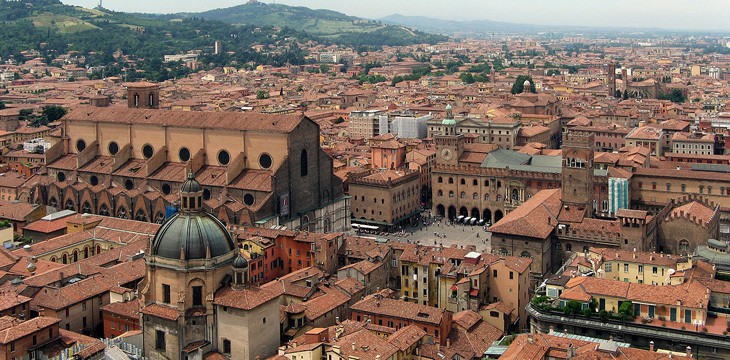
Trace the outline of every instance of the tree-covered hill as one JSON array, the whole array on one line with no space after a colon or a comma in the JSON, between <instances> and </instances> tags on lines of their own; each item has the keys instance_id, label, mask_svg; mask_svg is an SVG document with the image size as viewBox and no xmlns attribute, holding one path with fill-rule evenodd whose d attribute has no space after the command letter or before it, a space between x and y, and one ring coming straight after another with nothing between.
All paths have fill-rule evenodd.
<instances>
[{"instance_id":1,"label":"tree-covered hill","mask_svg":"<svg viewBox=\"0 0 730 360\"><path fill-rule=\"evenodd\" d=\"M84 65L95 66L117 66L116 72L113 68L105 75L113 75L126 66L112 55L119 50L135 62L138 70L146 71L145 77L151 80L163 80L173 75L164 73L171 70L161 65L165 54L177 54L193 51L200 53L201 64L227 65L262 64L282 65L286 63L299 64L304 62L304 54L295 43L312 40L312 36L287 28L275 29L270 26L235 26L224 22L193 17L184 19L171 20L110 11L102 9L88 9L65 5L56 0L30 0L14 1L0 0L0 24L2 31L0 38L0 59L12 58L20 62L27 60L21 53L36 49L49 65L54 57L74 50L88 58ZM227 53L215 55L211 54L214 41L220 41ZM274 50L265 53L253 51L252 45L273 45Z\"/></svg>"},{"instance_id":2,"label":"tree-covered hill","mask_svg":"<svg viewBox=\"0 0 730 360\"><path fill-rule=\"evenodd\" d=\"M192 17L214 19L234 24L263 26L270 25L281 27L286 26L299 31L303 31L322 40L344 45L359 46L398 46L422 43L434 43L447 40L445 36L429 34L405 28L401 26L384 24L379 21L362 19L330 10L316 10L304 7L279 4L249 3L228 8L216 9L199 13L183 13L167 16L169 18L179 17L186 18Z\"/></svg>"}]
</instances>

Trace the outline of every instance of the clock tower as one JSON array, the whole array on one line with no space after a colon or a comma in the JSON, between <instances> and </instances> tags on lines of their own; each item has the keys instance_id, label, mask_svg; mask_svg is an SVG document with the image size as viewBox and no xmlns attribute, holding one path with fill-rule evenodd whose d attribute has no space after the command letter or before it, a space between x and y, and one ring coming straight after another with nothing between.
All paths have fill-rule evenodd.
<instances>
[{"instance_id":1,"label":"clock tower","mask_svg":"<svg viewBox=\"0 0 730 360\"><path fill-rule=\"evenodd\" d=\"M456 121L453 115L453 109L451 105L446 105L446 115L442 122L443 133L434 136L434 140L437 149L436 158L437 164L444 165L457 165L459 158L463 152L463 142L464 144L463 134L456 134Z\"/></svg>"}]
</instances>

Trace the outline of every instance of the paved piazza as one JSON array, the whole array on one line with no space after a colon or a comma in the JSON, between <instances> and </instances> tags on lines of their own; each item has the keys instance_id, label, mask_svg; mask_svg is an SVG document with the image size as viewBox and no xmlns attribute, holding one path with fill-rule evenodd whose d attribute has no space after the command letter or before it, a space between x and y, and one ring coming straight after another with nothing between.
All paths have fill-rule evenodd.
<instances>
[{"instance_id":1,"label":"paved piazza","mask_svg":"<svg viewBox=\"0 0 730 360\"><path fill-rule=\"evenodd\" d=\"M475 245L479 252L486 251L491 253L491 245L490 243L491 233L485 231L483 226L476 225L472 226L459 224L450 224L447 219L434 218L430 217L427 211L422 214L422 219L416 227L408 226L403 228L402 233L390 233L385 235L369 233L361 233L360 236L383 238L387 238L392 241L411 242L409 243L419 242L424 245L430 245L443 244L443 246L451 246L452 244L463 245ZM350 233L355 235L355 230ZM424 219L426 223L424 226Z\"/></svg>"}]
</instances>

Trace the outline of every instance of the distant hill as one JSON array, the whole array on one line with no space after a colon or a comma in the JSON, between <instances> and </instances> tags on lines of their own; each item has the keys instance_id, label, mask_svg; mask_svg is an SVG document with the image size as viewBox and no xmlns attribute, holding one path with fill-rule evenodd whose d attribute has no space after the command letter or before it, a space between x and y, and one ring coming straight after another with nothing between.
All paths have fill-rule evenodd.
<instances>
[{"instance_id":1,"label":"distant hill","mask_svg":"<svg viewBox=\"0 0 730 360\"><path fill-rule=\"evenodd\" d=\"M694 33L700 34L708 32L702 31L692 31L670 30L656 28L622 27L565 26L553 25L542 25L501 22L489 20L478 20L466 21L448 20L418 16L407 16L399 14L394 14L378 19L384 23L405 26L425 32L461 37L482 37L494 34L515 33L534 33L547 32L561 34L585 33L590 34L621 34L648 33L661 34Z\"/></svg>"},{"instance_id":2,"label":"distant hill","mask_svg":"<svg viewBox=\"0 0 730 360\"><path fill-rule=\"evenodd\" d=\"M447 35L452 36L483 35L491 33L523 32L534 31L539 31L538 26L532 25L526 25L485 20L466 21L446 20L420 16L407 16L399 14L393 14L380 19L383 23L406 26L422 31Z\"/></svg>"},{"instance_id":3,"label":"distant hill","mask_svg":"<svg viewBox=\"0 0 730 360\"><path fill-rule=\"evenodd\" d=\"M376 20L369 20L351 16L330 10L315 10L304 7L273 4L256 3L254 4L245 4L227 8L217 9L199 13L182 13L164 16L168 18L203 18L217 20L239 25L274 26L291 28L298 31L303 31L318 38L322 41L355 46L365 45L378 46L399 46L420 43L434 43L448 40L445 36L428 34L420 31L415 31L399 25L384 24Z\"/></svg>"}]
</instances>

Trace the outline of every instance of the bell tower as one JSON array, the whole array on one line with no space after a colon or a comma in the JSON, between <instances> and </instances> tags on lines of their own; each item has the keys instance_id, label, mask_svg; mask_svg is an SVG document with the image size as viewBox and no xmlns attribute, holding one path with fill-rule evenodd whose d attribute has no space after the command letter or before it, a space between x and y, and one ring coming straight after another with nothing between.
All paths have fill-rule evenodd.
<instances>
[{"instance_id":1,"label":"bell tower","mask_svg":"<svg viewBox=\"0 0 730 360\"><path fill-rule=\"evenodd\" d=\"M159 100L160 89L159 85L155 83L145 82L126 83L127 91L128 108L155 109L160 109L160 98Z\"/></svg>"},{"instance_id":2,"label":"bell tower","mask_svg":"<svg viewBox=\"0 0 730 360\"><path fill-rule=\"evenodd\" d=\"M442 122L443 133L434 136L434 140L437 150L437 164L450 165L457 165L459 157L463 152L463 146L464 140L462 134L457 134L456 129L456 125L457 123L453 115L453 109L450 104L446 106L446 115Z\"/></svg>"},{"instance_id":3,"label":"bell tower","mask_svg":"<svg viewBox=\"0 0 730 360\"><path fill-rule=\"evenodd\" d=\"M594 189L594 171L593 167L594 153L594 135L588 133L570 132L564 133L562 149L562 201L564 205L571 205L580 209L584 207L586 216L591 216L593 211Z\"/></svg>"}]
</instances>

